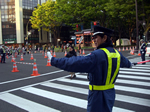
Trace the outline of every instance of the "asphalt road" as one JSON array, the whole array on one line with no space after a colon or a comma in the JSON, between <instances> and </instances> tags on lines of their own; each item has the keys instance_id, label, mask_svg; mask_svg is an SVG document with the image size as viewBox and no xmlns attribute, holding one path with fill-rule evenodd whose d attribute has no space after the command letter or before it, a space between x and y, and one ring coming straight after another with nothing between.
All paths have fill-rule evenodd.
<instances>
[{"instance_id":1,"label":"asphalt road","mask_svg":"<svg viewBox=\"0 0 150 112\"><path fill-rule=\"evenodd\" d=\"M23 64L17 63L17 69L20 71L15 73L11 72L13 69L13 63L11 62L11 58L7 59L5 64L0 64L0 106L0 111L5 112L28 112L25 110L30 110L31 112L34 111L30 108L35 105L35 107L38 106L42 108L40 109L45 109L49 110L44 112L59 112L55 110L51 111L49 108L43 107L44 104L48 107L52 107L54 109L60 110L63 112L84 112L86 109L87 91L81 94L77 94L73 92L73 89L69 90L72 92L68 92L63 90L60 91L59 89L70 88L70 86L82 88L81 91L85 91L85 89L88 89L88 85L86 77L87 74L80 74L79 72L79 76L71 83L69 77L68 79L69 72L61 70L55 67L51 66L46 66L47 64L47 58L43 58L45 57L40 53L35 53L37 54L33 54L34 59L36 59L37 68L40 75L38 76L30 76L33 72L33 65L28 64L30 63L34 63L34 61L30 60L31 56L30 54L28 55L23 55L24 61L22 61L27 63ZM115 111L113 112L146 112L150 111L150 107L146 106L145 102L149 103L150 101L150 95L148 94L143 93L145 94L139 92L135 93L130 91L124 91L120 90L120 86L124 86L121 81L116 83L119 84L119 85L116 92L118 94L123 94L122 96L117 94L117 98L115 104ZM145 67L143 66L139 66L139 68L132 69L132 72L130 72L130 68L129 70L122 69L120 73L121 78L120 80L122 81L126 79L124 75L126 74L126 75L130 77L134 74L133 70L141 72L142 73L138 75L142 76L141 74L144 73L144 77L150 78L147 74L149 74L149 67L148 69L149 64L148 63ZM133 62L141 61L140 57L136 55L132 55L131 56L130 51L123 51L122 54ZM12 105L15 101L13 102L9 102L9 97L13 99L19 100L25 103L24 105L30 103L34 105L32 106L28 106L29 108L23 107L16 103L15 106L18 105L19 108L17 108ZM69 105L62 99L60 102L58 98L66 98L66 101L68 97L62 96L66 94L70 97L71 100ZM143 106L140 100L138 105L133 99L132 101L134 95L139 98L143 98ZM147 89L147 85L146 87L141 85L129 85L128 82L125 85L133 87L140 87L141 92L142 90L141 88ZM64 53L60 52L56 54L57 58L59 58L64 57ZM20 60L21 56L16 57L16 62L21 62ZM83 85L79 85L78 86L77 81L82 81ZM76 100L80 102L85 102L81 104L81 105L75 102ZM144 82L147 79L139 79L139 80ZM124 103L120 101L120 98L125 100ZM127 98L131 99L131 102L126 101L125 99L129 99ZM42 104L43 106L33 103L34 102L35 102ZM85 51L86 55L92 51ZM133 89L134 88L124 88L128 90ZM41 97L37 97L37 95L44 95ZM149 84L149 79L145 83ZM7 98L8 96L8 99L2 99L6 97ZM57 89L59 88L56 89L57 86L61 88ZM41 89L45 90L47 91L41 91ZM76 99L71 97L75 97L79 99ZM47 93L48 94L50 95L46 97ZM127 110L122 109L122 108L126 108ZM134 81L137 81L137 79L134 79ZM16 95L20 97L12 96ZM29 102L31 99L33 102ZM125 95L130 95L128 96L123 96ZM132 80L132 78L128 80ZM150 88L148 85L148 89ZM29 99L25 100L23 99ZM8 101L9 103L6 102ZM5 108L8 107L10 108Z\"/></svg>"}]
</instances>

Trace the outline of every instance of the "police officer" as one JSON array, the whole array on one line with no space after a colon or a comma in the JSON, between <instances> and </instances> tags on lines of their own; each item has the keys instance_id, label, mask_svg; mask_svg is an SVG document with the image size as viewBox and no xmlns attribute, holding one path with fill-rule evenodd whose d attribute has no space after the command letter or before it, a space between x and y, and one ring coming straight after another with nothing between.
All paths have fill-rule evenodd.
<instances>
[{"instance_id":1,"label":"police officer","mask_svg":"<svg viewBox=\"0 0 150 112\"><path fill-rule=\"evenodd\" d=\"M140 40L141 44L140 51L142 61L145 61L146 48L146 45L143 39ZM143 63L141 64L145 64L147 63Z\"/></svg>"},{"instance_id":2,"label":"police officer","mask_svg":"<svg viewBox=\"0 0 150 112\"><path fill-rule=\"evenodd\" d=\"M1 57L1 63L5 63L5 55L6 53L4 45L2 45L1 55L2 59Z\"/></svg>"},{"instance_id":3,"label":"police officer","mask_svg":"<svg viewBox=\"0 0 150 112\"><path fill-rule=\"evenodd\" d=\"M49 51L47 54L48 56L51 61L51 65L67 71L74 72L84 72L89 73L89 92L88 99L87 112L112 112L113 104L114 106L115 97L115 93L114 84L116 80L119 70L120 67L131 67L131 62L121 54L121 53L114 49L112 43L110 39L110 35L112 32L112 30L102 27L95 25L93 29L93 40L97 48L97 49L90 53L89 55L85 56L75 56L68 58L53 58Z\"/></svg>"}]
</instances>

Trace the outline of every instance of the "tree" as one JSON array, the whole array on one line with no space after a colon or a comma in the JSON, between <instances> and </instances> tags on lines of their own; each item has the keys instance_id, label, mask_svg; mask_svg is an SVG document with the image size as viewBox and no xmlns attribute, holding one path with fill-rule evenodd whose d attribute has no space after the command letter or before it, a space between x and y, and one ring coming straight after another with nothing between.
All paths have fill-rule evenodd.
<instances>
[{"instance_id":1,"label":"tree","mask_svg":"<svg viewBox=\"0 0 150 112\"><path fill-rule=\"evenodd\" d=\"M143 1L139 1L138 7L140 7L140 10L138 10L139 12L139 21L140 19L139 24L140 22L141 26L143 26L144 32L145 37L146 35L146 40L148 39L147 35L148 37L148 32L150 28L150 9L149 4L150 6L150 1L146 0L141 0Z\"/></svg>"},{"instance_id":2,"label":"tree","mask_svg":"<svg viewBox=\"0 0 150 112\"><path fill-rule=\"evenodd\" d=\"M64 22L65 24L70 25L73 27L74 27L77 25L75 24L84 25L85 28L89 28L90 26L91 21L96 21L98 20L103 27L104 22L105 24L106 15L105 11L103 9L103 3L105 3L108 1L106 0L100 0L102 1L96 0L57 0L57 6L56 15L59 19L59 20Z\"/></svg>"},{"instance_id":3,"label":"tree","mask_svg":"<svg viewBox=\"0 0 150 112\"><path fill-rule=\"evenodd\" d=\"M108 1L110 2L106 3L106 7L104 7L105 9L108 13L110 15L114 18L115 18L116 22L115 21L116 25L117 29L118 27L119 39L120 40L121 38L121 34L125 28L126 26L125 27L126 22L129 27L130 35L131 37L131 34L134 28L133 27L135 23L134 20L135 22L135 4L134 0L110 0ZM119 45L121 45L121 42L119 41Z\"/></svg>"},{"instance_id":4,"label":"tree","mask_svg":"<svg viewBox=\"0 0 150 112\"><path fill-rule=\"evenodd\" d=\"M53 33L54 35L54 37L55 41L56 41L60 34L60 30L62 22L61 21L57 21L57 17L55 15L55 10L56 10L55 8L56 2L52 0L51 0L47 1L48 2L41 4L43 5L38 5L33 12L30 20L32 24L32 28L37 29L40 31L42 27L45 31L49 32L49 31Z\"/></svg>"}]
</instances>

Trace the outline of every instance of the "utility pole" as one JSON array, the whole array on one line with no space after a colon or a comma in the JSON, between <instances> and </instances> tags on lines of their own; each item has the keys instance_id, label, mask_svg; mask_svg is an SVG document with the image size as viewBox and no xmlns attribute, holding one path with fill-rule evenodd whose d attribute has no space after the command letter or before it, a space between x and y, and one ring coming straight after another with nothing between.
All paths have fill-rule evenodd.
<instances>
[{"instance_id":1,"label":"utility pole","mask_svg":"<svg viewBox=\"0 0 150 112\"><path fill-rule=\"evenodd\" d=\"M139 37L138 34L139 36L138 31L138 24L139 26L138 21L138 13L137 4L137 0L135 0L135 4L136 12L136 48L138 51L139 47Z\"/></svg>"}]
</instances>

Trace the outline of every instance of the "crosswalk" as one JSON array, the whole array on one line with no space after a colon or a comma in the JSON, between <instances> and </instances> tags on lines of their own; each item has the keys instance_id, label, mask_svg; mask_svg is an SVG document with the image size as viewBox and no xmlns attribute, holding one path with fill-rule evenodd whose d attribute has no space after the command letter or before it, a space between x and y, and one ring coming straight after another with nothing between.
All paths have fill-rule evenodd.
<instances>
[{"instance_id":1,"label":"crosswalk","mask_svg":"<svg viewBox=\"0 0 150 112\"><path fill-rule=\"evenodd\" d=\"M69 75L42 83L38 85L24 88L10 92L0 94L0 105L3 103L5 107L0 106L0 112L54 112L86 112L87 104L88 89L88 85L87 74L85 73L77 73L77 78L70 80ZM138 65L131 68L120 68L120 72L116 81L115 87L116 91L116 95L115 104L113 108L113 112L150 112L150 65ZM13 111L12 109L16 110L18 111ZM11 108L8 107L10 106Z\"/></svg>"}]
</instances>

